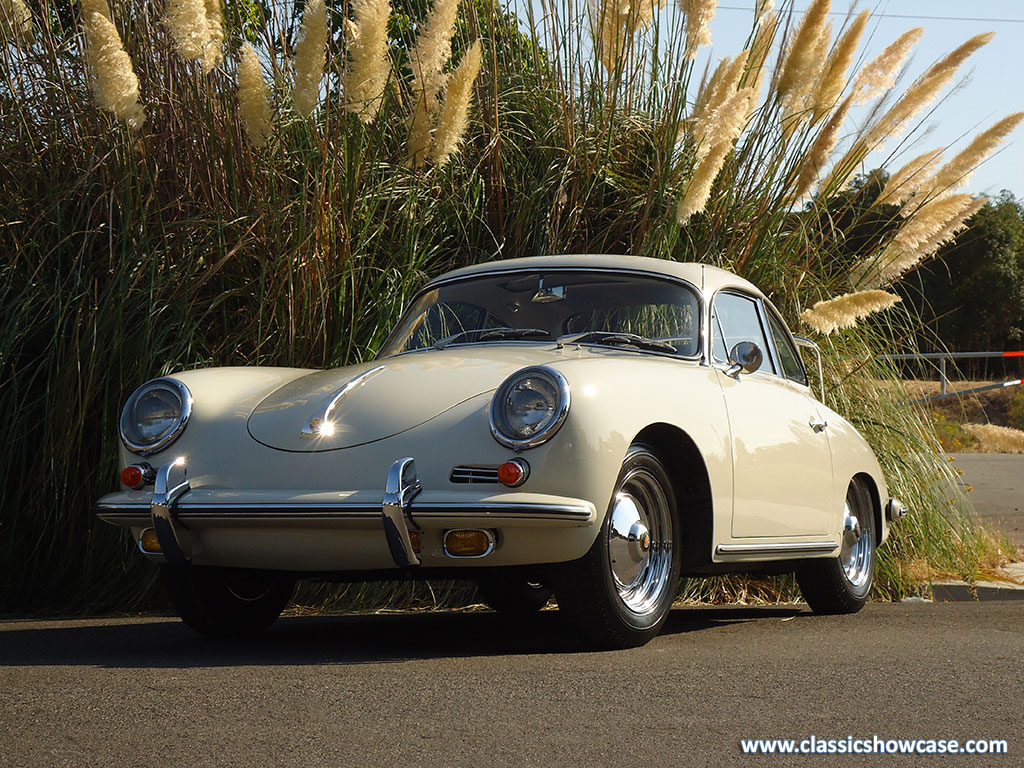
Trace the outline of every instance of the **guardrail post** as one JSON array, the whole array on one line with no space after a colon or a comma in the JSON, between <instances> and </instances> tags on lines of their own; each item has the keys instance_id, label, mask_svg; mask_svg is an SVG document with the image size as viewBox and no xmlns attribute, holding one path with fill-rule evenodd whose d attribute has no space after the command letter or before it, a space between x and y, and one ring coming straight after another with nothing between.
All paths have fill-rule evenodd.
<instances>
[{"instance_id":1,"label":"guardrail post","mask_svg":"<svg viewBox=\"0 0 1024 768\"><path fill-rule=\"evenodd\" d=\"M940 393L943 395L947 394L946 362L947 358L942 356L940 359Z\"/></svg>"}]
</instances>

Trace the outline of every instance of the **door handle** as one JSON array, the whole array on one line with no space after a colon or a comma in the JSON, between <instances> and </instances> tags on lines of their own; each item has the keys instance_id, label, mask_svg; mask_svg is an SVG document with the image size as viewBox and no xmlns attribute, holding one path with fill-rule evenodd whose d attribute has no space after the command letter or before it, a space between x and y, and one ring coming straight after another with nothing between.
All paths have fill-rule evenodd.
<instances>
[{"instance_id":1,"label":"door handle","mask_svg":"<svg viewBox=\"0 0 1024 768\"><path fill-rule=\"evenodd\" d=\"M812 418L809 422L809 425L815 433L819 433L825 430L828 426L827 421Z\"/></svg>"}]
</instances>

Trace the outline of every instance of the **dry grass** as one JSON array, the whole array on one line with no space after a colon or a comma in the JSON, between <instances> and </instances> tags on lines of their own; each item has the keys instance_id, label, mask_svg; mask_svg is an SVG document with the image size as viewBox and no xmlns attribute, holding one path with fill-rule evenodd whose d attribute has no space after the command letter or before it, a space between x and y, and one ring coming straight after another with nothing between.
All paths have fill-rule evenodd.
<instances>
[{"instance_id":1,"label":"dry grass","mask_svg":"<svg viewBox=\"0 0 1024 768\"><path fill-rule=\"evenodd\" d=\"M984 453L1024 454L1024 431L991 424L974 424L968 423L962 425L964 429L978 440L975 452Z\"/></svg>"}]
</instances>

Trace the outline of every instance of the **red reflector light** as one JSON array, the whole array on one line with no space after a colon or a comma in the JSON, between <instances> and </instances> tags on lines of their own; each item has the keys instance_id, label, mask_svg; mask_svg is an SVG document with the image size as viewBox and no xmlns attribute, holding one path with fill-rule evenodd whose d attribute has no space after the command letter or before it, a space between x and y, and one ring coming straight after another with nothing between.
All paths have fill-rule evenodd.
<instances>
[{"instance_id":1,"label":"red reflector light","mask_svg":"<svg viewBox=\"0 0 1024 768\"><path fill-rule=\"evenodd\" d=\"M527 479L529 472L529 466L523 459L512 459L500 465L497 472L499 481L506 486L511 487L515 487L520 485Z\"/></svg>"},{"instance_id":2,"label":"red reflector light","mask_svg":"<svg viewBox=\"0 0 1024 768\"><path fill-rule=\"evenodd\" d=\"M123 485L133 489L140 489L144 484L144 475L142 469L135 465L131 465L124 468L120 473L120 480Z\"/></svg>"}]
</instances>

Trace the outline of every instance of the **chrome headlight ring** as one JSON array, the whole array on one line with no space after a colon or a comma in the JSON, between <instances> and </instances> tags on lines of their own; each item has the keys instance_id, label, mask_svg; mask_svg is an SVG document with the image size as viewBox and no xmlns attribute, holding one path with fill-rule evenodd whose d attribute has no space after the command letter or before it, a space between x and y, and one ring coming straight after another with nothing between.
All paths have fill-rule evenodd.
<instances>
[{"instance_id":1,"label":"chrome headlight ring","mask_svg":"<svg viewBox=\"0 0 1024 768\"><path fill-rule=\"evenodd\" d=\"M539 446L554 436L566 419L570 406L570 390L568 382L560 372L545 366L536 366L522 369L511 375L500 385L492 399L490 409L490 431L495 440L503 446L519 451ZM521 424L523 411L522 400L529 400L530 396L545 406L541 410L547 414L517 430L513 423L518 416ZM515 406L515 397L521 398L520 413L510 416L510 412ZM533 408L534 415L539 409Z\"/></svg>"},{"instance_id":2,"label":"chrome headlight ring","mask_svg":"<svg viewBox=\"0 0 1024 768\"><path fill-rule=\"evenodd\" d=\"M122 410L119 425L120 438L129 451L140 456L148 456L166 448L176 440L185 429L191 414L193 398L187 386L178 379L163 377L145 383L130 396Z\"/></svg>"}]
</instances>

